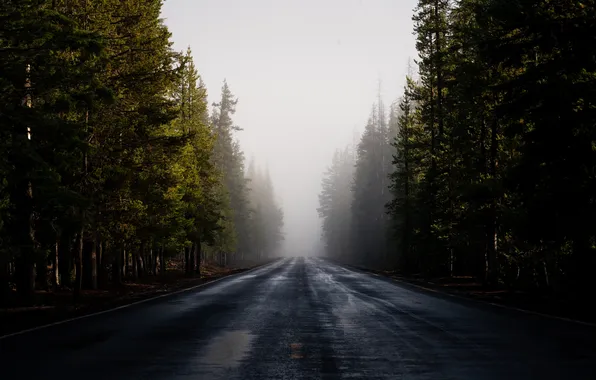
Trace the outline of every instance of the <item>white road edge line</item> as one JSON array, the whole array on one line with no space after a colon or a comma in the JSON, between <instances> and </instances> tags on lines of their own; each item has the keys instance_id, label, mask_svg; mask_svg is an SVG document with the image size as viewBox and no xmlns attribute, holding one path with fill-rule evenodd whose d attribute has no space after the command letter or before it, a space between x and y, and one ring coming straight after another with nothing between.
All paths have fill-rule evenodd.
<instances>
[{"instance_id":1,"label":"white road edge line","mask_svg":"<svg viewBox=\"0 0 596 380\"><path fill-rule=\"evenodd\" d=\"M527 314L534 315L549 319L553 319L563 321L570 323L574 323L589 327L596 328L596 323L586 322L563 317L556 316L510 306L503 305L486 301L465 297L455 294L429 288L419 285L389 277L382 276L396 283L404 284L422 289L428 291L461 299L489 305L499 307L504 309L513 310ZM380 277L378 274L359 269L357 270L369 275Z\"/></svg>"},{"instance_id":2,"label":"white road edge line","mask_svg":"<svg viewBox=\"0 0 596 380\"><path fill-rule=\"evenodd\" d=\"M274 264L280 260L276 260L273 262L258 266L245 271L221 277L220 278L187 288L145 299L98 312L67 319L44 325L31 328L0 336L0 340L51 327L79 320L112 312L130 307L158 299L178 294L189 291L215 283L236 276L242 275Z\"/></svg>"}]
</instances>

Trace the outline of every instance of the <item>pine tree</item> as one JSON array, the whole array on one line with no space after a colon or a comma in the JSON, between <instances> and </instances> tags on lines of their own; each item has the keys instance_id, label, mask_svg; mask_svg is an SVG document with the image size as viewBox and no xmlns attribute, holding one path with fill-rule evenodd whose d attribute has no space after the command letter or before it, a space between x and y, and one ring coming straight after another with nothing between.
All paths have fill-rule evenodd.
<instances>
[{"instance_id":1,"label":"pine tree","mask_svg":"<svg viewBox=\"0 0 596 380\"><path fill-rule=\"evenodd\" d=\"M426 221L422 226L422 232L425 236L424 240L428 245L423 251L427 252L424 266L428 269L435 268L434 272L447 272L446 251L441 241L445 239L445 227L449 220L449 216L443 213L449 209L442 204L447 201L449 191L447 183L450 175L447 160L449 139L445 123L445 82L447 75L446 59L447 49L449 2L445 0L420 0L416 9L413 19L415 25L414 30L417 36L416 46L419 54L420 89L417 100L420 114L420 122L425 126L429 139L430 149L428 153L430 161L421 191L419 208L426 213Z\"/></svg>"},{"instance_id":2,"label":"pine tree","mask_svg":"<svg viewBox=\"0 0 596 380\"><path fill-rule=\"evenodd\" d=\"M363 260L364 258L377 265L381 265L388 261L388 222L384 205L391 199L388 188L388 176L391 171L391 161L388 155L390 144L388 140L388 129L383 104L379 97L378 102L373 107L370 117L358 146L355 172L354 175L352 213L354 248Z\"/></svg>"},{"instance_id":3,"label":"pine tree","mask_svg":"<svg viewBox=\"0 0 596 380\"><path fill-rule=\"evenodd\" d=\"M10 293L9 283L13 278L24 301L30 298L35 286L47 287L50 283L48 265L52 268L51 284L54 290L61 286L73 289L76 302L82 289L119 285L123 279L158 273L165 274L166 260L185 251L188 275L199 273L203 248L225 253L232 252L237 242L243 253L250 250L249 193L243 165L243 153L233 136L234 127L231 120L236 102L227 88L212 120L208 114L206 89L194 65L190 49L183 55L171 50L170 33L160 19L162 1L110 0L95 2L87 0L30 0L20 2L8 1L0 4L0 167L0 291L2 304ZM276 250L282 237L283 214L272 197L264 204L267 235L267 255Z\"/></svg>"},{"instance_id":4,"label":"pine tree","mask_svg":"<svg viewBox=\"0 0 596 380\"><path fill-rule=\"evenodd\" d=\"M235 112L237 101L232 94L226 81L224 81L220 103L215 103L212 115L212 127L216 140L214 148L214 162L217 168L222 172L226 198L230 208L226 215L228 222L227 229L221 232L227 234L227 238L220 241L220 248L225 251L246 252L250 251L249 238L250 234L249 224L248 187L244 172L244 157L238 143L234 139L233 132L241 129L233 124L232 116Z\"/></svg>"},{"instance_id":5,"label":"pine tree","mask_svg":"<svg viewBox=\"0 0 596 380\"><path fill-rule=\"evenodd\" d=\"M417 87L413 80L408 77L403 96L399 104L399 112L396 119L397 129L397 135L392 144L395 150L393 157L394 170L390 177L391 181L390 188L394 198L387 205L388 211L393 220L397 241L397 248L398 256L396 264L399 270L406 273L417 273L420 268L419 256L425 252L414 252L417 244L415 231L420 229L422 220L416 208L416 195L420 189L420 185L424 166L424 145L425 134L422 126L418 121L415 108L415 103Z\"/></svg>"},{"instance_id":6,"label":"pine tree","mask_svg":"<svg viewBox=\"0 0 596 380\"><path fill-rule=\"evenodd\" d=\"M593 239L594 191L594 152L592 145L595 138L593 107L596 61L591 51L594 41L592 13L596 6L595 2L533 2L520 0L507 5L500 1L487 1L477 14L480 26L492 32L482 42L482 58L492 65L500 67L506 75L499 77L495 85L501 100L496 110L505 133L519 143L519 154L513 157L513 164L506 174L505 183L515 199L524 206L516 215L515 233L536 248L536 259L544 268L544 280L548 286L557 272L557 256L571 252L567 273L570 286L579 291L591 292L593 288L588 269L594 265ZM574 196L567 195L571 188Z\"/></svg>"},{"instance_id":7,"label":"pine tree","mask_svg":"<svg viewBox=\"0 0 596 380\"><path fill-rule=\"evenodd\" d=\"M322 230L326 254L331 257L345 261L352 260L352 256L350 244L351 242L352 214L351 210L352 200L351 186L354 172L354 156L352 147L347 147L343 150L339 150L335 152L331 165L326 172L322 182L322 189L319 195L319 206L318 210L319 215L323 220Z\"/></svg>"},{"instance_id":8,"label":"pine tree","mask_svg":"<svg viewBox=\"0 0 596 380\"><path fill-rule=\"evenodd\" d=\"M277 254L283 239L283 213L276 200L273 186L268 169L264 174L257 168L253 158L246 173L250 182L250 210L251 214L250 223L251 227L250 238L250 243L253 257L261 258L264 257L271 257Z\"/></svg>"},{"instance_id":9,"label":"pine tree","mask_svg":"<svg viewBox=\"0 0 596 380\"><path fill-rule=\"evenodd\" d=\"M175 100L178 106L179 115L167 129L169 135L186 137L186 144L178 155L169 160L169 170L165 173L176 173L174 213L178 216L175 223L170 222L167 230L169 236L182 233L177 240L170 242L179 245L169 246L172 252L184 247L186 254L186 271L188 275L200 273L201 247L205 244L214 244L214 234L219 229L218 224L222 212L221 205L217 196L219 188L219 174L210 160L214 142L208 122L207 94L193 61L190 47L182 60L182 71L171 95ZM160 202L155 206L163 209L163 196L157 198ZM153 234L154 219L147 226ZM150 215L157 213L157 208Z\"/></svg>"},{"instance_id":10,"label":"pine tree","mask_svg":"<svg viewBox=\"0 0 596 380\"><path fill-rule=\"evenodd\" d=\"M34 269L37 263L39 283L44 287L47 280L45 269L48 240L47 229L54 223L65 208L82 205L80 194L66 187L62 176L73 171L79 171L86 146L85 110L92 108L101 91L95 78L101 68L94 63L101 50L101 42L96 34L84 31L73 19L45 1L3 2L0 9L1 22L0 37L3 48L0 52L2 72L0 79L2 111L1 123L6 138L3 148L6 155L5 200L10 199L9 214L4 215L12 221L7 226L8 245L14 249L3 253L16 260L17 289L25 300L30 297L35 284Z\"/></svg>"}]
</instances>

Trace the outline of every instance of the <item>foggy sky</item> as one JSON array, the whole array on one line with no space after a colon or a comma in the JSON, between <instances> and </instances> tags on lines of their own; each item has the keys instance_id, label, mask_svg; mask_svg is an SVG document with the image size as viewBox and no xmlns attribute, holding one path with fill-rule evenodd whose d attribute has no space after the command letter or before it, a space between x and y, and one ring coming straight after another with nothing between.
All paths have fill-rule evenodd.
<instances>
[{"instance_id":1,"label":"foggy sky","mask_svg":"<svg viewBox=\"0 0 596 380\"><path fill-rule=\"evenodd\" d=\"M227 79L230 88L239 100L234 121L244 130L237 134L248 160L254 156L261 165L269 167L277 195L284 208L286 231L285 253L291 255L310 255L320 240L320 222L316 211L322 174L330 162L334 151L352 141L354 133L363 129L378 91L378 80L382 80L381 94L387 105L401 95L408 70L408 60L417 58L411 18L417 0L166 0L162 16L173 34L174 47L180 51L191 45L196 66L207 86L210 103L218 100L223 79Z\"/></svg>"}]
</instances>

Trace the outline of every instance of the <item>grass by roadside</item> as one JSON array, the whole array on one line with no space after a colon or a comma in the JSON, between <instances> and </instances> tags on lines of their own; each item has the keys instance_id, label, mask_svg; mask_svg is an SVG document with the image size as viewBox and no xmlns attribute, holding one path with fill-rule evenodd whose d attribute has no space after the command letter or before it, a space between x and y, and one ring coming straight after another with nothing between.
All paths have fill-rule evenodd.
<instances>
[{"instance_id":1,"label":"grass by roadside","mask_svg":"<svg viewBox=\"0 0 596 380\"><path fill-rule=\"evenodd\" d=\"M147 276L134 281L126 281L119 287L106 290L83 290L76 306L72 301L72 292L68 289L52 292L41 290L36 292L34 305L25 307L18 307L0 308L0 337L12 333L85 315L94 313L129 304L146 299L207 283L220 278L245 271L271 262L276 259L270 259L257 262L250 262L240 263L231 267L223 267L213 263L207 263L201 268L202 272L200 277L187 277L177 264L169 267L165 276Z\"/></svg>"},{"instance_id":2,"label":"grass by roadside","mask_svg":"<svg viewBox=\"0 0 596 380\"><path fill-rule=\"evenodd\" d=\"M465 276L458 276L432 279L427 281L421 278L405 277L394 271L377 270L343 263L345 265L357 269L389 278L403 283L417 286L443 293L451 294L477 301L548 315L555 317L570 319L588 323L596 324L596 309L587 301L583 302L541 293L509 289L491 289L484 287L482 283L473 277Z\"/></svg>"}]
</instances>

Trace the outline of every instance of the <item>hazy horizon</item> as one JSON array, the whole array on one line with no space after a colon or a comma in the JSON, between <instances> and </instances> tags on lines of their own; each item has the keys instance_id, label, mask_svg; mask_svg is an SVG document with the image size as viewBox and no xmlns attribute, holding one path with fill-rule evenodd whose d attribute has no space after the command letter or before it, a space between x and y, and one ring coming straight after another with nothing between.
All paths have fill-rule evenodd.
<instances>
[{"instance_id":1,"label":"hazy horizon","mask_svg":"<svg viewBox=\"0 0 596 380\"><path fill-rule=\"evenodd\" d=\"M322 174L330 163L334 151L352 142L355 131L361 132L369 115L372 103L376 100L380 79L382 98L388 106L402 93L409 60L416 57L411 17L416 1L362 0L293 1L187 0L170 0L165 2L162 15L172 34L175 50L184 50L190 45L199 72L207 86L210 104L220 99L222 82L226 79L233 93L239 100L234 122L244 130L236 134L246 155L246 164L254 156L260 166L269 168L276 192L284 209L286 239L283 252L288 255L309 255L315 251L320 239L320 222L316 211Z\"/></svg>"}]
</instances>

